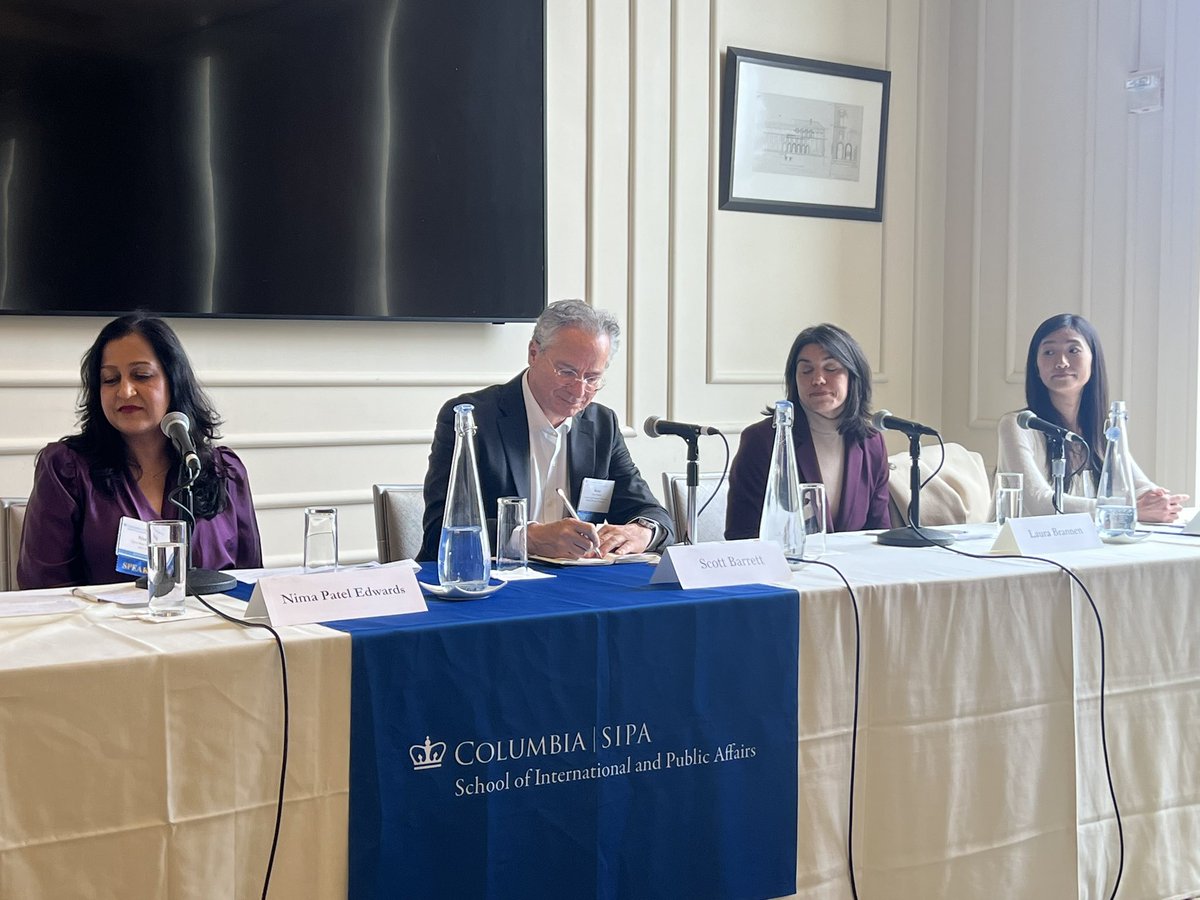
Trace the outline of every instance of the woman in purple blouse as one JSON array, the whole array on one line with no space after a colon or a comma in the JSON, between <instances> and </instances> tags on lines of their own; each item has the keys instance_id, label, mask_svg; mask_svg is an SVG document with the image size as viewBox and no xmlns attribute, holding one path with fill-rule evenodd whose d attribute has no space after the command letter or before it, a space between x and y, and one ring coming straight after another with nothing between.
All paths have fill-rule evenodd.
<instances>
[{"instance_id":1,"label":"woman in purple blouse","mask_svg":"<svg viewBox=\"0 0 1200 900\"><path fill-rule=\"evenodd\" d=\"M784 368L787 397L796 409L792 435L801 482L823 482L827 495L827 527L831 532L890 528L887 449L882 435L870 425L871 379L869 366L860 345L850 334L835 325L822 324L803 330L794 341ZM730 472L725 538L731 540L757 537L774 440L773 419L769 417L744 428Z\"/></svg>"},{"instance_id":2,"label":"woman in purple blouse","mask_svg":"<svg viewBox=\"0 0 1200 900\"><path fill-rule=\"evenodd\" d=\"M146 521L180 516L168 498L175 485L180 456L159 427L164 414L175 409L189 416L191 435L201 462L201 472L193 486L196 523L192 537L194 566L212 569L261 566L261 546L246 469L232 450L212 445L221 421L199 384L177 336L162 319L138 312L108 322L82 359L79 410L80 433L46 446L37 456L33 487L27 506L17 573L21 589L108 583L131 579L115 570L118 527L122 516Z\"/></svg>"}]
</instances>

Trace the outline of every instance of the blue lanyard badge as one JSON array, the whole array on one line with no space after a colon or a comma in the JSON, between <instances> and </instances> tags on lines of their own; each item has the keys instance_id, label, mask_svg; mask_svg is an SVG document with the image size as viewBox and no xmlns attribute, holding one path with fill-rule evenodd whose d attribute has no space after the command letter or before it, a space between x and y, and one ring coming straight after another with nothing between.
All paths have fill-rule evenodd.
<instances>
[{"instance_id":1,"label":"blue lanyard badge","mask_svg":"<svg viewBox=\"0 0 1200 900\"><path fill-rule=\"evenodd\" d=\"M148 558L147 549L148 536L147 523L124 515L120 521L116 547L116 571L122 574L141 576L146 574Z\"/></svg>"}]
</instances>

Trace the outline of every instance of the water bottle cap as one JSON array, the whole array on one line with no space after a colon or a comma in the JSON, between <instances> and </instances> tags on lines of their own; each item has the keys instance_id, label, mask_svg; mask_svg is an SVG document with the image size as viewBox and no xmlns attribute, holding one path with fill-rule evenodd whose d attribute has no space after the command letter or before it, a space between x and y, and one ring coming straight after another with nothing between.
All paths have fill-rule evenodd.
<instances>
[{"instance_id":1,"label":"water bottle cap","mask_svg":"<svg viewBox=\"0 0 1200 900\"><path fill-rule=\"evenodd\" d=\"M793 422L793 406L791 402L786 400L775 401L774 408L775 406L774 418L776 425L781 424L791 426Z\"/></svg>"},{"instance_id":2,"label":"water bottle cap","mask_svg":"<svg viewBox=\"0 0 1200 900\"><path fill-rule=\"evenodd\" d=\"M475 427L473 415L474 404L465 403L454 406L455 418L455 426L457 431L464 432L469 430L473 431Z\"/></svg>"}]
</instances>

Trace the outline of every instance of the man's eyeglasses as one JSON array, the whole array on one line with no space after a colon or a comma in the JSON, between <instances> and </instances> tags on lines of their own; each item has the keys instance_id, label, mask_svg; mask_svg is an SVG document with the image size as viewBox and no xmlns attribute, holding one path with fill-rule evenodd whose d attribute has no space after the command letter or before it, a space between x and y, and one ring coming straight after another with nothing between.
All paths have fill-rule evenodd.
<instances>
[{"instance_id":1,"label":"man's eyeglasses","mask_svg":"<svg viewBox=\"0 0 1200 900\"><path fill-rule=\"evenodd\" d=\"M560 381L567 384L577 382L582 383L585 389L590 392L594 392L603 388L606 382L605 375L601 373L582 375L574 369L566 366L553 365L554 372Z\"/></svg>"}]
</instances>

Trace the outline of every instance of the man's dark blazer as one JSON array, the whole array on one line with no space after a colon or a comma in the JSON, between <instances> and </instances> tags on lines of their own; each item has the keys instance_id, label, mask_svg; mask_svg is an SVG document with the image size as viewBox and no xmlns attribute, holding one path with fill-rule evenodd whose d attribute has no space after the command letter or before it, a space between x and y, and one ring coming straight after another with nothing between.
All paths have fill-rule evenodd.
<instances>
[{"instance_id":1,"label":"man's dark blazer","mask_svg":"<svg viewBox=\"0 0 1200 900\"><path fill-rule=\"evenodd\" d=\"M454 448L454 407L462 402L474 404L476 450L483 503L494 548L497 498L508 496L530 497L528 422L522 385L523 373L505 384L495 385L449 400L439 413L424 486L425 506L421 560L437 559L449 474ZM606 520L612 524L626 524L639 516L657 521L667 532L660 546L674 542L674 526L669 514L656 500L628 453L615 413L606 407L592 403L576 416L567 437L569 489L572 504L577 506L583 479L589 477L614 481L614 492Z\"/></svg>"},{"instance_id":2,"label":"man's dark blazer","mask_svg":"<svg viewBox=\"0 0 1200 900\"><path fill-rule=\"evenodd\" d=\"M886 446L881 433L873 432L863 442L846 441L842 489L837 517L833 520L827 509L827 528L831 531L854 531L890 527L888 479L889 471ZM744 429L730 473L725 533L726 540L754 538L758 535L774 440L773 418L766 418ZM792 434L800 480L804 482L818 482L822 480L806 414L798 409Z\"/></svg>"}]
</instances>

